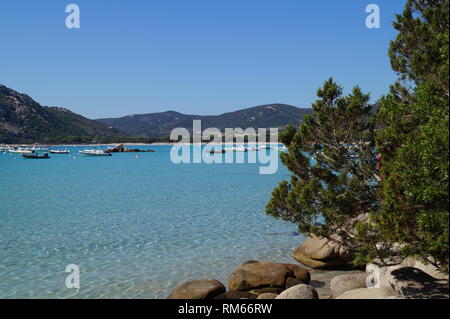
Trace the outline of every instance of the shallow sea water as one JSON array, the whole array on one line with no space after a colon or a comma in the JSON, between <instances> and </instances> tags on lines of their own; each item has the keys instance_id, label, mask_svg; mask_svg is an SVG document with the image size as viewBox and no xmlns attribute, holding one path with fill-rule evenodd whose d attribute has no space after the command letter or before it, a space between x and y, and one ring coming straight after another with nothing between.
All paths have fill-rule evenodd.
<instances>
[{"instance_id":1,"label":"shallow sea water","mask_svg":"<svg viewBox=\"0 0 450 319\"><path fill-rule=\"evenodd\" d=\"M129 153L115 154L111 157L82 157L76 153L84 147L69 147L72 155L53 155L47 160L26 160L17 155L0 152L0 298L165 298L174 287L186 280L208 277L217 279L226 284L227 277L235 267L250 259L284 262L294 262L289 255L305 238L297 234L295 225L274 219L264 214L264 208L274 187L283 179L289 179L289 172L280 162L277 173L272 175L259 175L260 164L173 164L170 159L170 146L136 146L153 149L154 153ZM69 289L65 287L66 267L71 263L80 267L80 290Z\"/></svg>"}]
</instances>

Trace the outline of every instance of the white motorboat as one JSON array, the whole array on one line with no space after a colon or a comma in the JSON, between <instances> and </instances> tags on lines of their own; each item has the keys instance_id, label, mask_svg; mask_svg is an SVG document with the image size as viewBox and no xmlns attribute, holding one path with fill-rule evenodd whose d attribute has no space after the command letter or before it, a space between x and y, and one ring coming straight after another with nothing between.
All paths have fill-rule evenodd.
<instances>
[{"instance_id":1,"label":"white motorboat","mask_svg":"<svg viewBox=\"0 0 450 319\"><path fill-rule=\"evenodd\" d=\"M80 155L91 156L112 156L112 154L103 150L96 150L92 149L90 150L82 150L78 152Z\"/></svg>"},{"instance_id":2,"label":"white motorboat","mask_svg":"<svg viewBox=\"0 0 450 319\"><path fill-rule=\"evenodd\" d=\"M28 148L22 148L21 147L17 148L9 149L9 152L15 154L30 154L34 153L34 150L32 150Z\"/></svg>"},{"instance_id":3,"label":"white motorboat","mask_svg":"<svg viewBox=\"0 0 450 319\"><path fill-rule=\"evenodd\" d=\"M48 148L42 147L34 146L28 149L32 150L30 151L48 151Z\"/></svg>"},{"instance_id":4,"label":"white motorboat","mask_svg":"<svg viewBox=\"0 0 450 319\"><path fill-rule=\"evenodd\" d=\"M249 150L245 147L241 146L240 147L236 147L235 146L234 151L239 152L246 152Z\"/></svg>"}]
</instances>

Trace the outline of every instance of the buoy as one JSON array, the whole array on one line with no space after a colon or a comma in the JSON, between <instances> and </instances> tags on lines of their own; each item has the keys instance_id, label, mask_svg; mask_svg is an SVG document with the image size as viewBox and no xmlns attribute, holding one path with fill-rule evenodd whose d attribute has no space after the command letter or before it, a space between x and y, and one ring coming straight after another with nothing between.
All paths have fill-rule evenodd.
<instances>
[{"instance_id":1,"label":"buoy","mask_svg":"<svg viewBox=\"0 0 450 319\"><path fill-rule=\"evenodd\" d=\"M139 159L139 155L136 155L136 159Z\"/></svg>"}]
</instances>

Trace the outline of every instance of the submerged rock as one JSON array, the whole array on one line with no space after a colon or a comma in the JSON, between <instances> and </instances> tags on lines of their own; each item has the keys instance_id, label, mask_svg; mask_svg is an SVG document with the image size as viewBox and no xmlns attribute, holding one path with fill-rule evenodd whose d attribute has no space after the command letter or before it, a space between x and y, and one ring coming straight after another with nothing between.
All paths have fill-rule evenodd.
<instances>
[{"instance_id":1,"label":"submerged rock","mask_svg":"<svg viewBox=\"0 0 450 319\"><path fill-rule=\"evenodd\" d=\"M221 294L225 293L226 289L224 285L215 279L201 279L188 281L175 288L172 292L166 299L211 299Z\"/></svg>"},{"instance_id":2,"label":"submerged rock","mask_svg":"<svg viewBox=\"0 0 450 319\"><path fill-rule=\"evenodd\" d=\"M309 283L310 275L307 270L293 264L288 264L250 260L243 264L242 264L235 269L230 276L228 282L228 287L230 291L246 291L268 287L284 289L286 285L286 281L289 277L298 279Z\"/></svg>"}]
</instances>

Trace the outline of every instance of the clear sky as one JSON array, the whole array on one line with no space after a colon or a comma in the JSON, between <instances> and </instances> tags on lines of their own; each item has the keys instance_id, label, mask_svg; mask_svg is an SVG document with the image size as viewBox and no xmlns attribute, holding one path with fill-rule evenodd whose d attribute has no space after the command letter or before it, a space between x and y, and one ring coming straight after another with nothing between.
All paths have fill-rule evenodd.
<instances>
[{"instance_id":1,"label":"clear sky","mask_svg":"<svg viewBox=\"0 0 450 319\"><path fill-rule=\"evenodd\" d=\"M0 2L0 83L29 95L43 105L64 107L90 118L110 117L173 110L188 114L218 114L261 104L284 103L308 108L316 98L316 89L331 75L348 90L358 83L364 91L372 93L373 101L386 92L396 76L391 70L387 53L389 42L396 34L392 26L395 15L403 10L405 0L139 0L16 0ZM365 27L366 6L372 3L378 4L381 10L381 29L369 29ZM66 16L65 9L70 2L79 5L81 12L81 29L68 29L65 25Z\"/></svg>"}]
</instances>

